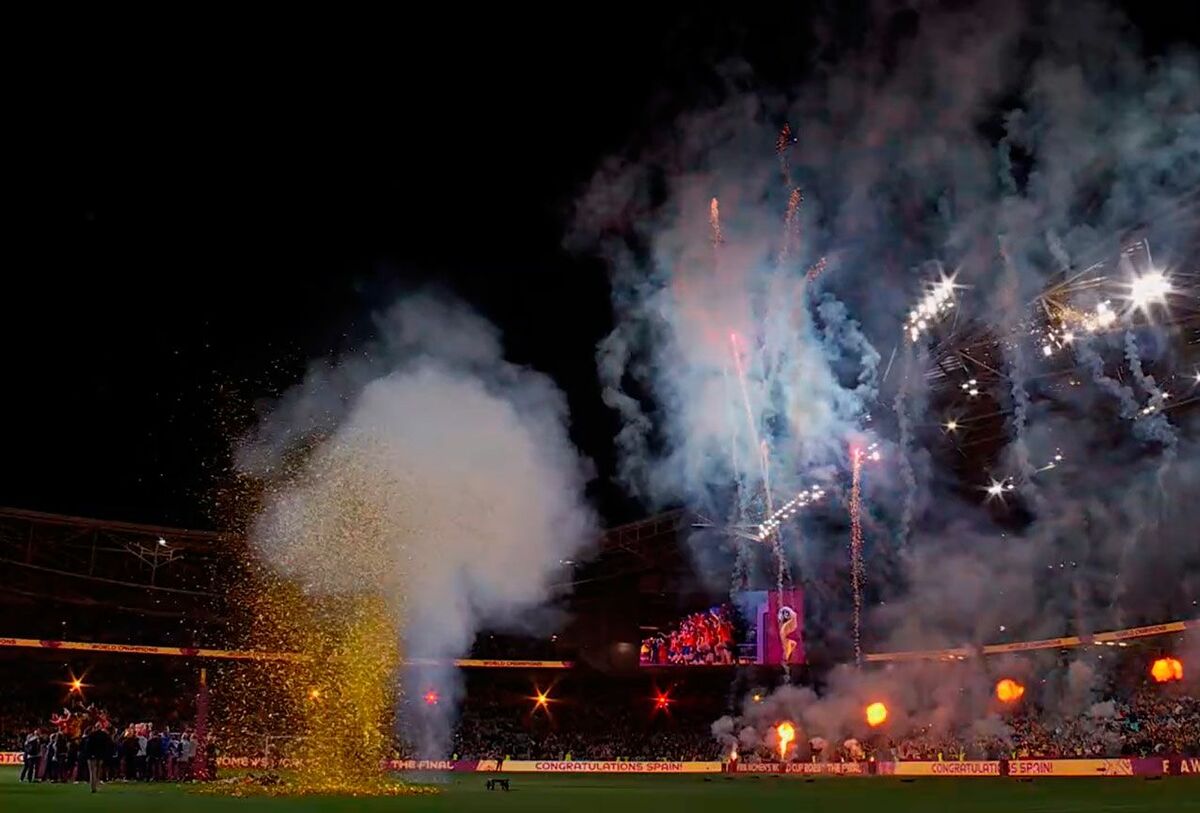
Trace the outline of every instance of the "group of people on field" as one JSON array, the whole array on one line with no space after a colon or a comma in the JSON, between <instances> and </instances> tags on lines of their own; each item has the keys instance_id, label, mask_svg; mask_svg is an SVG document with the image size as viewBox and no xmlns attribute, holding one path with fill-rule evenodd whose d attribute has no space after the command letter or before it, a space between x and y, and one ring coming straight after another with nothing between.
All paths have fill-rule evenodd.
<instances>
[{"instance_id":1,"label":"group of people on field","mask_svg":"<svg viewBox=\"0 0 1200 813\"><path fill-rule=\"evenodd\" d=\"M42 729L33 730L24 739L22 746L22 767L20 782L88 782L94 792L100 783L113 780L134 781L188 781L193 779L198 761L198 739L189 731L179 733L155 729L149 724L130 725L118 733L107 721L98 721L79 727L62 726L52 732Z\"/></svg>"}]
</instances>

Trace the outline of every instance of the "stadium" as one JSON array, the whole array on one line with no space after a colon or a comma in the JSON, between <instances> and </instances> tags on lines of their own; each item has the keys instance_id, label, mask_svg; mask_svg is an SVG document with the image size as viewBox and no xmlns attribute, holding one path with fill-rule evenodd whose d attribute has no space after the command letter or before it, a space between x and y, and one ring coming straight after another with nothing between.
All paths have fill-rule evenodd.
<instances>
[{"instance_id":1,"label":"stadium","mask_svg":"<svg viewBox=\"0 0 1200 813\"><path fill-rule=\"evenodd\" d=\"M1002 715L1009 733L919 730L898 737L883 724L875 734L864 716L860 739L783 743L776 734L747 749L714 735L714 722L730 711L731 696L753 707L780 703L780 665L756 664L754 650L741 643L731 659L658 654L659 641L681 641L680 627L714 617L680 542L694 517L675 511L605 533L591 562L562 565L575 590L562 594L574 623L542 639L484 632L457 666L462 680L423 687L414 701L427 709L460 697L452 750L444 759L423 758L397 729L383 764L389 769L424 782L433 774L454 805L473 803L488 780L504 778L526 795L549 794L561 804L601 805L605 791L577 777L603 774L611 792L657 796L666 787L683 803L715 807L749 796L823 803L841 798L828 782L879 782L863 792L863 806L884 788L905 792L916 806L942 802L936 790L907 788L919 776L977 783L984 795L1004 797L1008 790L995 787L1048 776L1164 777L1200 772L1200 705L1187 682L1153 673L1171 653L1183 653L1198 621L1183 622L1084 637L933 653L866 653L867 669L924 654L946 670L966 670L965 662L1038 651L1041 668L1066 671L1082 652L1107 654L1120 664L1094 704L1050 729L1016 699L997 681L995 706L1015 706ZM3 513L5 633L20 629L22 637L0 637L7 692L0 733L12 775L27 761L29 731L44 733L33 769L42 782L70 786L88 771L75 745L61 746L98 708L125 737L104 769L114 785L131 785L121 805L159 804L149 788L195 782L236 782L302 770L306 734L301 723L279 724L282 713L247 721L221 699L227 685L240 686L229 666L243 652L204 648L225 638L235 611L221 600L227 574L237 571L246 543L231 536L6 509ZM792 685L819 685L835 665L811 659L789 677ZM319 703L319 688L290 685L273 703ZM203 736L206 764L181 758L181 737ZM1080 793L1050 782L1037 804ZM147 735L163 742L158 758L145 755ZM752 789L710 788L714 781L755 783ZM802 783L793 796L782 785L761 786L761 781ZM969 789L953 789L953 798L971 798ZM679 607L702 608L679 618ZM780 706L768 718L794 713Z\"/></svg>"},{"instance_id":2,"label":"stadium","mask_svg":"<svg viewBox=\"0 0 1200 813\"><path fill-rule=\"evenodd\" d=\"M1162 9L1106 0L1067 4L925 1L602 14L545 38L510 10L433 11L421 27L355 26L347 42L323 19L309 37L271 22L236 45L221 31L142 61L143 46L62 28L27 112L29 173L17 173L19 225L7 248L12 308L0 325L12 386L0 406L0 810L603 810L718 810L737 805L847 810L1176 811L1198 808L1200 755L1200 31Z\"/></svg>"}]
</instances>

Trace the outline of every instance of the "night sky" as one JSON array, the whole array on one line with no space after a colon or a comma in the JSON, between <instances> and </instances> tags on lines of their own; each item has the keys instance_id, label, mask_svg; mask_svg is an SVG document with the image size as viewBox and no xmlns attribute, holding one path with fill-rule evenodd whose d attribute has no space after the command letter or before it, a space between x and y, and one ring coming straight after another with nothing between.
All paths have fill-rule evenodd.
<instances>
[{"instance_id":1,"label":"night sky","mask_svg":"<svg viewBox=\"0 0 1200 813\"><path fill-rule=\"evenodd\" d=\"M549 373L569 395L575 441L600 472L591 496L609 523L640 515L611 482L616 419L600 403L593 346L611 327L607 271L598 259L570 254L562 245L573 201L603 157L635 148L687 108L718 98L726 82L786 88L822 50L853 41L863 14L842 4L832 19L820 3L774 4L762 14L622 11L609 5L548 16L496 5L486 12L447 6L440 19L355 20L339 24L320 19L201 21L105 18L14 30L21 59L5 117L18 145L7 150L3 316L0 321L5 367L0 504L87 516L199 527L219 526L210 495L228 476L228 450L259 402L298 380L308 360L347 351L372 337L371 316L404 292L435 282L467 300L503 329L509 358ZM1195 24L1134 9L1153 39L1194 35ZM905 37L916 17L894 13L894 37Z\"/></svg>"}]
</instances>

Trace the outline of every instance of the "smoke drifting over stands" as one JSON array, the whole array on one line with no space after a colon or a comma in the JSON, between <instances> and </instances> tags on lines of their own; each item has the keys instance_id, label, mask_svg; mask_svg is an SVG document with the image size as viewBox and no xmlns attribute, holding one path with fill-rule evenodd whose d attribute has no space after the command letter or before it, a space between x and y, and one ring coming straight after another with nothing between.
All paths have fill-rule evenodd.
<instances>
[{"instance_id":1,"label":"smoke drifting over stands","mask_svg":"<svg viewBox=\"0 0 1200 813\"><path fill-rule=\"evenodd\" d=\"M818 51L804 82L765 88L749 65L730 65L720 99L682 116L656 139L602 165L579 204L572 245L604 254L612 268L615 329L597 350L605 400L624 420L618 440L624 483L652 505L689 505L717 520L694 540L711 582L801 583L809 594L808 633L841 654L852 651L845 506L853 449L880 442L884 461L864 472L861 523L865 539L864 636L869 650L916 649L1038 638L1196 616L1200 589L1200 552L1190 540L1197 523L1196 382L1200 63L1193 48L1146 52L1136 30L1107 5L1002 3L951 9L914 8L872 19L855 46ZM987 724L991 677L938 664L867 673L835 669L822 699L809 698L789 712L830 740L850 733L870 690L895 694L904 721L953 729ZM747 560L737 530L770 515L771 504L816 482L842 497L808 509L777 531L774 562ZM1050 681L1037 699L1052 715L1073 705L1078 687L1106 668L1087 648L1068 665L1034 657L1029 667Z\"/></svg>"}]
</instances>

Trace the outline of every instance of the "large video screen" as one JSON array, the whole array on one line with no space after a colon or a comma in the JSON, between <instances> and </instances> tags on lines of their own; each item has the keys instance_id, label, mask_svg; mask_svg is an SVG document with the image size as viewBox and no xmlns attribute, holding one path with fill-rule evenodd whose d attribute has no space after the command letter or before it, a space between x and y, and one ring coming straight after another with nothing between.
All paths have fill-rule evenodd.
<instances>
[{"instance_id":1,"label":"large video screen","mask_svg":"<svg viewBox=\"0 0 1200 813\"><path fill-rule=\"evenodd\" d=\"M680 666L706 666L797 664L804 663L802 590L791 588L781 591L748 591L737 594L732 602L720 604L687 615L668 628L642 639L640 649L640 665L647 667Z\"/></svg>"}]
</instances>

